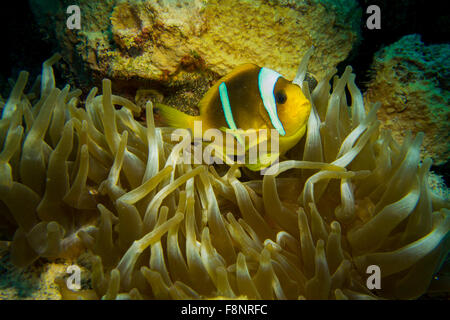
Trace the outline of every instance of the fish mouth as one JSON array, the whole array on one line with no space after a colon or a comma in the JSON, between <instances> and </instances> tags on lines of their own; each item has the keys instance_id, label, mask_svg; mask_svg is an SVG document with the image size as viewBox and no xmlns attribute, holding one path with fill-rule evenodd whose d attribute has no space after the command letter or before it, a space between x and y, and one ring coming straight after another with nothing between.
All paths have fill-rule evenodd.
<instances>
[{"instance_id":1,"label":"fish mouth","mask_svg":"<svg viewBox=\"0 0 450 320\"><path fill-rule=\"evenodd\" d=\"M284 136L280 136L280 139L289 139L296 138L300 135L301 136L303 136L306 125L306 122L295 131L291 134L287 134Z\"/></svg>"}]
</instances>

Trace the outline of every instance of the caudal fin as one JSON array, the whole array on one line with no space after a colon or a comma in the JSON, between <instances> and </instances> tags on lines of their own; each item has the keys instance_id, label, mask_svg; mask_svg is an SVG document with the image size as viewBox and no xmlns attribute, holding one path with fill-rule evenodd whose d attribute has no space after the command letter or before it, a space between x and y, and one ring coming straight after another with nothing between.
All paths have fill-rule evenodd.
<instances>
[{"instance_id":1,"label":"caudal fin","mask_svg":"<svg viewBox=\"0 0 450 320\"><path fill-rule=\"evenodd\" d=\"M179 128L192 128L193 124L194 117L184 113L172 107L162 104L156 103L154 109L155 114L159 115L159 119L163 125Z\"/></svg>"}]
</instances>

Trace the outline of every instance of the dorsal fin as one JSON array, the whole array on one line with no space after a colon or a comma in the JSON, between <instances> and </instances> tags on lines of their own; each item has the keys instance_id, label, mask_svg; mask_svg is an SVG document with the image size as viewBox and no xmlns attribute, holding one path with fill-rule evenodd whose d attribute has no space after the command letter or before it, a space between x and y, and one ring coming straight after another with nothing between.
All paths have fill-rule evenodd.
<instances>
[{"instance_id":1,"label":"dorsal fin","mask_svg":"<svg viewBox=\"0 0 450 320\"><path fill-rule=\"evenodd\" d=\"M200 115L204 115L207 110L208 106L210 105L210 101L214 98L217 93L219 89L219 86L222 82L226 82L238 76L243 72L249 71L255 69L259 69L260 67L254 64L248 63L239 66L234 69L228 74L221 78L212 86L201 100L198 106L200 113Z\"/></svg>"}]
</instances>

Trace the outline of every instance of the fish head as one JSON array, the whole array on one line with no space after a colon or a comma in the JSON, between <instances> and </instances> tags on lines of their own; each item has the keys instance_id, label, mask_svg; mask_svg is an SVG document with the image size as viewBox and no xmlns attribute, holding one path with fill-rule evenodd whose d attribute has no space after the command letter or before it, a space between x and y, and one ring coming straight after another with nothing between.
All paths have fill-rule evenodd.
<instances>
[{"instance_id":1,"label":"fish head","mask_svg":"<svg viewBox=\"0 0 450 320\"><path fill-rule=\"evenodd\" d=\"M285 79L280 77L275 85L274 92L275 101L277 106L277 113L285 131L285 135L279 137L282 138L287 138L295 136L299 134L299 131L305 130L311 109L311 103L305 96L299 86Z\"/></svg>"}]
</instances>

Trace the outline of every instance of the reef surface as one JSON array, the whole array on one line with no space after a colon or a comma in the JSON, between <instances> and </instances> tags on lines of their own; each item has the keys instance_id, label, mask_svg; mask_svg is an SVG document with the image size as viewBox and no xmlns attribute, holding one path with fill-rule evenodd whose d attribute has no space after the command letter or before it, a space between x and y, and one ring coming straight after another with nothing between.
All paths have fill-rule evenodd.
<instances>
[{"instance_id":1,"label":"reef surface","mask_svg":"<svg viewBox=\"0 0 450 320\"><path fill-rule=\"evenodd\" d=\"M82 30L67 30L65 23L65 8L72 3L68 1L39 1L31 0L30 3L40 26L53 36L76 77L81 78L92 75L100 79L107 77L113 80L150 80L166 83L185 77L197 78L207 70L221 77L242 63L253 63L271 68L290 78L294 77L298 62L296 57L303 56L311 46L315 46L316 53L311 62L310 71L321 78L329 67L334 67L346 58L358 40L361 11L355 0L348 0L336 2L320 0L308 1L240 1L232 0L218 1L214 0L174 1L116 1L108 0L94 5L89 1L78 1L83 16Z\"/></svg>"},{"instance_id":2,"label":"reef surface","mask_svg":"<svg viewBox=\"0 0 450 320\"><path fill-rule=\"evenodd\" d=\"M353 0L187 1L78 1L84 16L81 30L67 30L65 9L71 1L32 0L28 1L46 41L61 53L44 62L41 75L33 83L25 71L7 81L8 74L1 74L0 118L0 299L188 299L224 298L283 299L375 299L448 298L449 291L449 191L441 177L429 171L432 164L448 164L448 61L448 44L434 45L424 44L418 35L408 35L376 52L366 92L361 93L351 67L336 74L335 66L350 56L368 52L359 47L362 3ZM161 127L153 120L152 102L163 102L190 113L211 85L235 66L248 61L277 70L292 80L301 55L312 45L316 48L308 66L319 82L315 88L302 87L313 104L307 135L283 160L278 176L255 177L242 167L180 164L180 147L170 139L173 129ZM381 266L382 289L368 289L366 282L368 265ZM66 284L70 265L78 265L82 270L80 290L69 290ZM399 8L404 25L410 24L401 5L390 5ZM395 12L387 13L383 6L383 17L395 17ZM382 23L392 28L394 18Z\"/></svg>"},{"instance_id":3,"label":"reef surface","mask_svg":"<svg viewBox=\"0 0 450 320\"><path fill-rule=\"evenodd\" d=\"M2 250L8 252L11 263L20 268L26 268L42 258L75 262L83 254L89 254L89 284L77 291L70 290L61 279L56 279L63 299L197 299L218 297L261 299L341 299L418 298L429 290L445 292L445 278L433 279L448 253L450 225L449 200L431 192L428 180L431 159L420 160L420 147L424 133L408 134L400 146L387 131L381 130L376 116L379 104L365 106L350 66L329 85L336 70L330 70L311 93L306 81L301 88L313 105L305 139L292 151L288 160L281 160L277 174L243 180L246 171L238 164L224 168L180 162L184 147L171 139L172 128L155 127L151 100L145 106L146 126L133 118L142 112L133 102L113 94L110 80L103 80L101 96L96 87L91 90L83 106L79 106L81 90L56 89L52 66L61 58L56 54L44 63L42 75L28 93L24 92L29 74L21 73L8 100L2 104L0 170L1 226L8 238L0 242ZM366 283L367 268L374 265L380 268L383 287L370 290ZM352 103L348 106L344 88L350 91Z\"/></svg>"}]
</instances>

